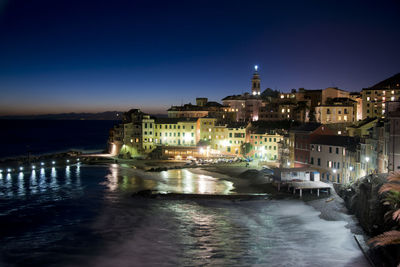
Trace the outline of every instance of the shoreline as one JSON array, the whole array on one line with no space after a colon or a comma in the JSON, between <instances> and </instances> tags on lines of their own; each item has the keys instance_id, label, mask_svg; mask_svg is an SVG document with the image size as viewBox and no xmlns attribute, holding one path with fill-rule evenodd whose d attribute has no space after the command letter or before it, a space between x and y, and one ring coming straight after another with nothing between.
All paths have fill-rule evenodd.
<instances>
[{"instance_id":1,"label":"shoreline","mask_svg":"<svg viewBox=\"0 0 400 267\"><path fill-rule=\"evenodd\" d=\"M38 157L30 162L25 163L23 171L18 169L19 160L12 161L8 168L13 168L13 171L8 173L25 172L41 168L58 168L76 164L106 166L110 164L118 164L120 168L137 169L145 173L150 171L154 166L158 166L166 170L181 169L186 169L192 172L208 173L215 178L225 180L233 183L233 194L217 196L211 199L218 199L234 201L238 199L243 200L261 199L258 197L250 197L259 194L266 194L265 200L281 200L285 199L292 200L301 201L306 205L313 207L316 211L320 212L319 217L324 220L331 221L342 221L346 223L345 227L361 241L362 249L369 250L366 241L369 238L362 229L356 217L350 214L346 207L343 199L338 196L333 188L330 195L321 194L318 198L316 195L304 194L302 198L285 190L277 191L277 187L271 182L261 182L256 179L252 179L251 175L258 173L262 173L259 166L246 167L245 163L223 163L194 166L186 166L186 161L134 160L126 160L110 157L106 157L96 154L76 154L70 153L50 154L43 157ZM165 198L168 199L181 199L190 200L207 199L208 197L197 194L183 194L175 193ZM0 162L0 170L6 168L4 162ZM162 196L157 198L162 200L164 197ZM35 166L34 169L28 167Z\"/></svg>"}]
</instances>

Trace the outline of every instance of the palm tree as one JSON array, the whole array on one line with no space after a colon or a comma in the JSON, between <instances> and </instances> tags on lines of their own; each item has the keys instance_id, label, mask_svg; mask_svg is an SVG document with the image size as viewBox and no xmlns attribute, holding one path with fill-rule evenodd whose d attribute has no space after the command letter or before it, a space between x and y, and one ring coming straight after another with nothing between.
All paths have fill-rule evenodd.
<instances>
[{"instance_id":1,"label":"palm tree","mask_svg":"<svg viewBox=\"0 0 400 267\"><path fill-rule=\"evenodd\" d=\"M393 173L388 177L387 182L380 188L379 193L382 194L387 194L383 200L383 204L389 206L390 210L385 214L385 220L392 220L399 223L396 228L399 229L400 227L400 173L396 172L398 173ZM400 244L400 231L396 230L392 230L386 232L371 239L367 242L374 247L390 245L396 245Z\"/></svg>"}]
</instances>

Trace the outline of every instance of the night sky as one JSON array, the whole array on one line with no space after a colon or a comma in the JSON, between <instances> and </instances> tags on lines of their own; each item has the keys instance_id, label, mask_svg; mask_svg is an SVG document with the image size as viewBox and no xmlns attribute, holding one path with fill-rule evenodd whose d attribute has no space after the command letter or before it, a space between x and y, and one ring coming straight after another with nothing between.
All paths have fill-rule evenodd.
<instances>
[{"instance_id":1,"label":"night sky","mask_svg":"<svg viewBox=\"0 0 400 267\"><path fill-rule=\"evenodd\" d=\"M163 112L172 105L194 102L196 97L207 97L211 100L220 101L225 96L249 91L251 77L254 65L258 63L262 90L268 87L282 91L300 87L316 89L334 86L351 91L359 91L395 74L400 72L400 1L239 1L99 1L50 0L46 1L0 0L0 115L75 112L91 112L140 108L147 112L158 113Z\"/></svg>"}]
</instances>

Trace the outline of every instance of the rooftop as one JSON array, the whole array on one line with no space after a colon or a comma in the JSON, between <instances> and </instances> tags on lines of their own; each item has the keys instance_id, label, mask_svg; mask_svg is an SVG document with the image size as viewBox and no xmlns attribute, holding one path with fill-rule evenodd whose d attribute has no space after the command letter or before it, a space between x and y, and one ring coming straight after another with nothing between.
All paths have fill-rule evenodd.
<instances>
[{"instance_id":1,"label":"rooftop","mask_svg":"<svg viewBox=\"0 0 400 267\"><path fill-rule=\"evenodd\" d=\"M353 137L338 135L318 135L320 136L316 136L312 142L312 144L316 144L327 145L337 146L346 147L351 150L355 150L356 146L358 143L357 138Z\"/></svg>"},{"instance_id":2,"label":"rooftop","mask_svg":"<svg viewBox=\"0 0 400 267\"><path fill-rule=\"evenodd\" d=\"M308 122L310 123L303 124L297 127L291 129L291 131L300 132L312 132L321 126L322 124L315 122Z\"/></svg>"},{"instance_id":3,"label":"rooftop","mask_svg":"<svg viewBox=\"0 0 400 267\"><path fill-rule=\"evenodd\" d=\"M199 119L197 118L156 118L155 121L156 123L161 124L175 124L179 122L195 122Z\"/></svg>"},{"instance_id":4,"label":"rooftop","mask_svg":"<svg viewBox=\"0 0 400 267\"><path fill-rule=\"evenodd\" d=\"M399 73L395 75L394 75L389 78L382 81L368 88L364 88L367 89L374 89L379 90L390 89L395 88L400 89L400 73Z\"/></svg>"}]
</instances>

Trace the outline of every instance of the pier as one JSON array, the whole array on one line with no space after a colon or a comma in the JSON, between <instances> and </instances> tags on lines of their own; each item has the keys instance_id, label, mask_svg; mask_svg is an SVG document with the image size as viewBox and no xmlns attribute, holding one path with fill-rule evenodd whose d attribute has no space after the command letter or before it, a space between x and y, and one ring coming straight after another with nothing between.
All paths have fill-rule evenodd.
<instances>
[{"instance_id":1,"label":"pier","mask_svg":"<svg viewBox=\"0 0 400 267\"><path fill-rule=\"evenodd\" d=\"M320 190L327 190L327 193L330 194L331 187L329 184L319 181L291 181L289 182L279 182L278 185L278 191L280 191L281 184L282 185L287 185L288 191L293 191L293 194L296 194L297 191L299 191L300 198L301 196L302 198L303 190L310 190L311 195L315 190L317 194L318 197L320 194Z\"/></svg>"}]
</instances>

